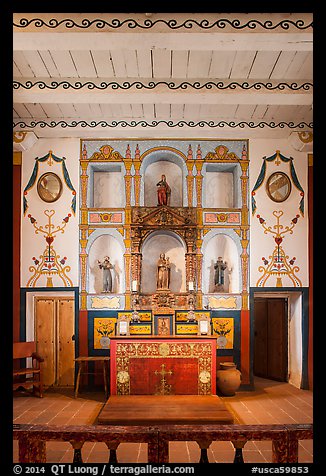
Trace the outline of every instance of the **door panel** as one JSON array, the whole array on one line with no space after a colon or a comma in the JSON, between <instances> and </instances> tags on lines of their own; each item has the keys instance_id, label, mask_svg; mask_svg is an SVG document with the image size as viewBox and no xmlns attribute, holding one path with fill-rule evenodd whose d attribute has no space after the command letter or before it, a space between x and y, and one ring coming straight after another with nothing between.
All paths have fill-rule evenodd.
<instances>
[{"instance_id":1,"label":"door panel","mask_svg":"<svg viewBox=\"0 0 326 476\"><path fill-rule=\"evenodd\" d=\"M41 297L35 297L35 337L37 344L37 350L44 359L43 367L44 381L45 386L74 386L74 366L75 348L73 339L74 331L74 299L61 297L60 296L47 298Z\"/></svg>"},{"instance_id":2,"label":"door panel","mask_svg":"<svg viewBox=\"0 0 326 476\"><path fill-rule=\"evenodd\" d=\"M57 321L58 349L58 370L57 381L59 386L74 385L74 359L75 355L74 342L72 339L74 332L74 299L62 299L58 301L57 315L58 317Z\"/></svg>"},{"instance_id":3,"label":"door panel","mask_svg":"<svg viewBox=\"0 0 326 476\"><path fill-rule=\"evenodd\" d=\"M267 345L267 321L266 317L267 313L267 304L265 300L259 300L255 300L254 317L255 328L254 331L254 374L265 378L268 372L267 357L266 349Z\"/></svg>"},{"instance_id":4,"label":"door panel","mask_svg":"<svg viewBox=\"0 0 326 476\"><path fill-rule=\"evenodd\" d=\"M35 325L36 347L38 353L44 358L43 367L43 377L44 385L50 386L55 384L56 376L55 340L55 331L54 327L55 319L55 301L52 299L36 298L35 303Z\"/></svg>"},{"instance_id":5,"label":"door panel","mask_svg":"<svg viewBox=\"0 0 326 476\"><path fill-rule=\"evenodd\" d=\"M288 359L288 330L287 307L287 300L284 298L256 298L254 302L254 374L262 377L282 381L287 381L288 373L287 365Z\"/></svg>"},{"instance_id":6,"label":"door panel","mask_svg":"<svg viewBox=\"0 0 326 476\"><path fill-rule=\"evenodd\" d=\"M268 357L267 356L268 364L268 374L269 378L282 381L286 380L286 374L287 368L286 364L287 358L287 342L285 342L287 335L285 321L285 306L284 299L278 299L269 299L268 304L268 343L267 347Z\"/></svg>"}]
</instances>

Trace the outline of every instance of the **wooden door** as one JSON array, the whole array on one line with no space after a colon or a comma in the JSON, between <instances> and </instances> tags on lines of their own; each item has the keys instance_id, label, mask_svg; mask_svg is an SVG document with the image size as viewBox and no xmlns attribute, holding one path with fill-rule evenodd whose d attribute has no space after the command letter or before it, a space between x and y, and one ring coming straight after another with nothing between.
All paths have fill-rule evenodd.
<instances>
[{"instance_id":1,"label":"wooden door","mask_svg":"<svg viewBox=\"0 0 326 476\"><path fill-rule=\"evenodd\" d=\"M73 337L74 333L74 298L54 297L35 297L35 337L37 345L37 351L44 359L43 369L44 369L44 386L72 386L74 383L74 362L75 350Z\"/></svg>"},{"instance_id":2,"label":"wooden door","mask_svg":"<svg viewBox=\"0 0 326 476\"><path fill-rule=\"evenodd\" d=\"M56 366L55 343L55 320L56 304L53 298L47 298L35 297L35 312L34 316L35 320L35 336L37 352L44 358L43 367L43 381L45 386L51 386L55 384L56 380Z\"/></svg>"},{"instance_id":3,"label":"wooden door","mask_svg":"<svg viewBox=\"0 0 326 476\"><path fill-rule=\"evenodd\" d=\"M287 306L287 299L283 298L255 298L254 305L254 374L261 377L281 381L288 381L288 329Z\"/></svg>"},{"instance_id":4,"label":"wooden door","mask_svg":"<svg viewBox=\"0 0 326 476\"><path fill-rule=\"evenodd\" d=\"M57 344L57 384L60 386L70 386L74 385L74 361L75 351L73 338L74 332L74 299L65 298L57 300L57 337L58 335Z\"/></svg>"}]
</instances>

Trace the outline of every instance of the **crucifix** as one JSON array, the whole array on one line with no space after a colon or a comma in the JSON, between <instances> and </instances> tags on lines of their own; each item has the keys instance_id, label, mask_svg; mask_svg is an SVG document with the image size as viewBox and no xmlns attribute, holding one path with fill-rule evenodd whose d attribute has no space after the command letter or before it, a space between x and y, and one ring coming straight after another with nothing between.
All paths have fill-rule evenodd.
<instances>
[{"instance_id":1,"label":"crucifix","mask_svg":"<svg viewBox=\"0 0 326 476\"><path fill-rule=\"evenodd\" d=\"M165 376L167 375L171 375L173 374L172 370L166 371L165 370L165 364L161 364L161 371L155 370L155 375L161 375L162 377L160 383L157 387L157 390L156 395L161 395L170 394L171 392L171 385L167 384L167 382Z\"/></svg>"}]
</instances>

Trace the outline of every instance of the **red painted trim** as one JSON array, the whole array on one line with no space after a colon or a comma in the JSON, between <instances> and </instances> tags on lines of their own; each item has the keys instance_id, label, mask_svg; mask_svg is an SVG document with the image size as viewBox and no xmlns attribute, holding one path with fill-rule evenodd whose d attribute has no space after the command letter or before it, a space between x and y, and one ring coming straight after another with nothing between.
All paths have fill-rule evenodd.
<instances>
[{"instance_id":1,"label":"red painted trim","mask_svg":"<svg viewBox=\"0 0 326 476\"><path fill-rule=\"evenodd\" d=\"M309 296L308 300L309 304L309 319L308 330L309 334L308 339L308 381L309 389L313 390L313 167L312 165L308 167L308 209L309 231L309 252L308 256L309 262Z\"/></svg>"},{"instance_id":2,"label":"red painted trim","mask_svg":"<svg viewBox=\"0 0 326 476\"><path fill-rule=\"evenodd\" d=\"M21 218L21 165L14 165L13 168L13 342L20 342L20 260L20 248L21 242L20 238Z\"/></svg>"},{"instance_id":3,"label":"red painted trim","mask_svg":"<svg viewBox=\"0 0 326 476\"><path fill-rule=\"evenodd\" d=\"M241 310L241 347L240 345L241 351L241 364L242 384L250 384L250 314L249 310Z\"/></svg>"},{"instance_id":4,"label":"red painted trim","mask_svg":"<svg viewBox=\"0 0 326 476\"><path fill-rule=\"evenodd\" d=\"M88 311L86 310L80 310L79 313L79 337L78 335L79 343L79 355L82 356L88 356Z\"/></svg>"}]
</instances>

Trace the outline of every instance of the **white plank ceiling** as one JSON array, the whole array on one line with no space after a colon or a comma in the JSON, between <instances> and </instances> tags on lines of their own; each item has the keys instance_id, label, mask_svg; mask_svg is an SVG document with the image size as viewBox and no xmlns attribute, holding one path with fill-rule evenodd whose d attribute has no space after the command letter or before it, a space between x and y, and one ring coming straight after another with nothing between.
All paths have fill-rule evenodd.
<instances>
[{"instance_id":1,"label":"white plank ceiling","mask_svg":"<svg viewBox=\"0 0 326 476\"><path fill-rule=\"evenodd\" d=\"M286 137L294 130L311 130L313 91L312 14L128 14L20 14L14 14L13 52L14 106L13 112L14 130L34 131L37 137L178 137L192 136L203 137ZM105 20L105 27L98 28L95 23L84 29L80 27L84 18ZM203 28L201 23L204 19L210 25L222 18L230 20L226 28L218 27ZM236 19L243 25L254 19L257 27L236 29L230 23ZM62 19L71 19L75 25L68 28ZM168 23L172 18L180 27L172 29ZM126 21L132 18L137 25L131 28ZM56 27L49 27L52 18L59 23ZM272 22L273 28L262 27L266 21ZM114 26L114 19L119 19L121 27ZM194 21L191 28L186 27L190 18ZM153 23L151 27L143 28L149 20ZM42 26L38 26L36 19L44 20ZM288 20L288 29L282 26Z\"/></svg>"}]
</instances>

